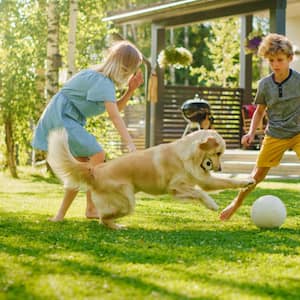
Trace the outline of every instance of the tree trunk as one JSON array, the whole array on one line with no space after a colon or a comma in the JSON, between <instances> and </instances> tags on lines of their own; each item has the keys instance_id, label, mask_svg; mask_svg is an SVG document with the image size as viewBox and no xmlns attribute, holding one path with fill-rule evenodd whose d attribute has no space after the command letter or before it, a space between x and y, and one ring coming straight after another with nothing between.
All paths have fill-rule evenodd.
<instances>
[{"instance_id":1,"label":"tree trunk","mask_svg":"<svg viewBox=\"0 0 300 300\"><path fill-rule=\"evenodd\" d=\"M13 136L13 127L11 118L4 119L5 133L6 153L6 157L7 165L12 177L14 178L18 178L17 169L16 167L15 144Z\"/></svg>"},{"instance_id":2,"label":"tree trunk","mask_svg":"<svg viewBox=\"0 0 300 300\"><path fill-rule=\"evenodd\" d=\"M61 57L59 53L59 0L50 0L48 4L47 19L48 25L47 48L47 57L46 80L46 93L47 101L49 101L58 90L59 68L61 65Z\"/></svg>"},{"instance_id":3,"label":"tree trunk","mask_svg":"<svg viewBox=\"0 0 300 300\"><path fill-rule=\"evenodd\" d=\"M68 68L68 72L67 77L69 78L73 76L76 72L75 58L76 50L76 34L77 20L78 4L78 0L70 0L69 13L69 25L68 46L68 56L67 60Z\"/></svg>"}]
</instances>

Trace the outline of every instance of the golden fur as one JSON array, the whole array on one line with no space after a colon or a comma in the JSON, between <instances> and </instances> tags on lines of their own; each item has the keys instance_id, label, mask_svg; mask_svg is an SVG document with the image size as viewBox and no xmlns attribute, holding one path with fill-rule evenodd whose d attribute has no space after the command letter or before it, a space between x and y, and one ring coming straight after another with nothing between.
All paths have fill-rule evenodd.
<instances>
[{"instance_id":1,"label":"golden fur","mask_svg":"<svg viewBox=\"0 0 300 300\"><path fill-rule=\"evenodd\" d=\"M217 171L221 170L220 158L225 149L225 143L221 136L214 130L202 130L194 132L174 142L160 145L141 151L130 153L92 168L88 162L78 162L71 154L69 150L66 131L62 129L51 132L49 137L48 162L58 177L63 181L66 188L78 188L81 183L87 184L92 193L92 198L98 211L100 218L105 225L114 229L119 228L114 220L133 212L135 205L135 193L141 191L154 195L169 193L176 198L185 199L197 199L209 209L217 210L218 206L206 191L245 187L253 183L252 179L241 180L217 177L210 174L210 170Z\"/></svg>"}]
</instances>

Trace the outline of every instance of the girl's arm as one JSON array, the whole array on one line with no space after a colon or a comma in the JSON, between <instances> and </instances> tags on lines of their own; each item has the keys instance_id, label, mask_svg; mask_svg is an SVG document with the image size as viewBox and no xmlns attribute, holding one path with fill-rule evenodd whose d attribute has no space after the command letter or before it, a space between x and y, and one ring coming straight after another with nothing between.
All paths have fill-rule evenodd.
<instances>
[{"instance_id":1,"label":"girl's arm","mask_svg":"<svg viewBox=\"0 0 300 300\"><path fill-rule=\"evenodd\" d=\"M125 107L127 103L133 94L136 89L143 83L143 76L141 70L138 70L137 72L130 77L128 84L128 88L124 95L117 101L117 106L119 111L122 111Z\"/></svg>"},{"instance_id":2,"label":"girl's arm","mask_svg":"<svg viewBox=\"0 0 300 300\"><path fill-rule=\"evenodd\" d=\"M119 112L117 104L115 102L111 102L105 101L105 107L112 122L120 135L123 142L126 146L130 153L136 150L135 146L131 137L121 116Z\"/></svg>"}]
</instances>

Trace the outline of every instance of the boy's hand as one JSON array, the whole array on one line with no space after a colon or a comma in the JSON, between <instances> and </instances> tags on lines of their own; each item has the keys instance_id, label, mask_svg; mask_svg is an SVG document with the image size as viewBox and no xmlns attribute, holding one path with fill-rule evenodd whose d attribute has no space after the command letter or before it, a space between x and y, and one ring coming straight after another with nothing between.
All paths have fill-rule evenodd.
<instances>
[{"instance_id":1,"label":"boy's hand","mask_svg":"<svg viewBox=\"0 0 300 300\"><path fill-rule=\"evenodd\" d=\"M242 137L241 141L242 145L246 146L244 147L249 147L251 143L252 143L254 139L254 135L253 135L249 133L248 133Z\"/></svg>"}]
</instances>

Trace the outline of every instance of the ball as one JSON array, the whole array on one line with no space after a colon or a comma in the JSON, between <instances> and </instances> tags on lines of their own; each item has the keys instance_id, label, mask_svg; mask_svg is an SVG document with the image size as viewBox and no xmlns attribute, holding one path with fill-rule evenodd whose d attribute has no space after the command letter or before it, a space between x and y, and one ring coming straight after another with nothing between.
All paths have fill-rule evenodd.
<instances>
[{"instance_id":1,"label":"ball","mask_svg":"<svg viewBox=\"0 0 300 300\"><path fill-rule=\"evenodd\" d=\"M285 206L281 199L275 196L271 195L266 195L257 199L253 204L251 212L251 218L253 222L257 227L262 228L279 228L283 224L285 220L287 215Z\"/></svg>"}]
</instances>

